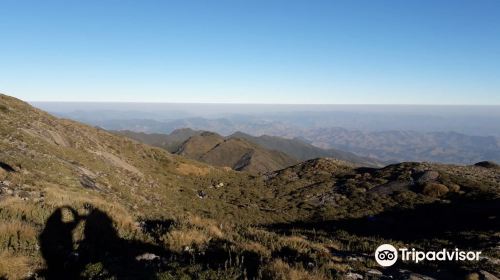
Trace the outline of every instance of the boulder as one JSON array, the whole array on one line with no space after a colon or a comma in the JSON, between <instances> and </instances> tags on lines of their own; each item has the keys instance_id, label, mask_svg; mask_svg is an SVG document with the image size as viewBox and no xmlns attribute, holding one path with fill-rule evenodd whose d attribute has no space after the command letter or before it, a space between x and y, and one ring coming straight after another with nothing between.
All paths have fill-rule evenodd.
<instances>
[{"instance_id":1,"label":"boulder","mask_svg":"<svg viewBox=\"0 0 500 280\"><path fill-rule=\"evenodd\" d=\"M431 170L428 170L421 173L416 176L416 183L420 184L424 184L429 182L437 180L439 177L439 172Z\"/></svg>"},{"instance_id":2,"label":"boulder","mask_svg":"<svg viewBox=\"0 0 500 280\"><path fill-rule=\"evenodd\" d=\"M448 193L449 191L448 187L442 184L436 183L428 183L426 184L425 184L422 190L422 193L425 195L437 198L440 197L441 197Z\"/></svg>"},{"instance_id":3,"label":"boulder","mask_svg":"<svg viewBox=\"0 0 500 280\"><path fill-rule=\"evenodd\" d=\"M201 190L197 192L197 194L200 199L202 199L206 198L207 194L205 191Z\"/></svg>"},{"instance_id":4,"label":"boulder","mask_svg":"<svg viewBox=\"0 0 500 280\"><path fill-rule=\"evenodd\" d=\"M456 193L460 191L460 186L456 184L451 183L453 184L450 184L447 186L450 192L454 192Z\"/></svg>"},{"instance_id":5,"label":"boulder","mask_svg":"<svg viewBox=\"0 0 500 280\"><path fill-rule=\"evenodd\" d=\"M484 161L476 163L474 165L479 167L495 169L499 169L500 167L499 165L494 162L490 161Z\"/></svg>"},{"instance_id":6,"label":"boulder","mask_svg":"<svg viewBox=\"0 0 500 280\"><path fill-rule=\"evenodd\" d=\"M395 192L400 192L409 190L411 185L412 185L412 182L408 181L394 181L383 184L372 188L367 192L374 193L385 195L390 195L394 193Z\"/></svg>"},{"instance_id":7,"label":"boulder","mask_svg":"<svg viewBox=\"0 0 500 280\"><path fill-rule=\"evenodd\" d=\"M360 274L351 272L350 272L345 275L344 279L353 280L357 280L365 278Z\"/></svg>"},{"instance_id":8,"label":"boulder","mask_svg":"<svg viewBox=\"0 0 500 280\"><path fill-rule=\"evenodd\" d=\"M86 175L84 175L80 178L80 182L83 187L92 189L96 189L97 186L96 185L95 181L90 177Z\"/></svg>"},{"instance_id":9,"label":"boulder","mask_svg":"<svg viewBox=\"0 0 500 280\"><path fill-rule=\"evenodd\" d=\"M11 186L11 182L6 180L7 181L1 181L0 184L5 185L3 186L10 187Z\"/></svg>"},{"instance_id":10,"label":"boulder","mask_svg":"<svg viewBox=\"0 0 500 280\"><path fill-rule=\"evenodd\" d=\"M152 253L144 253L144 254L137 256L136 259L138 261L152 261L160 258L156 255Z\"/></svg>"},{"instance_id":11,"label":"boulder","mask_svg":"<svg viewBox=\"0 0 500 280\"><path fill-rule=\"evenodd\" d=\"M375 269L369 269L366 273L366 277L367 275L368 279L374 279L372 278L378 279L382 277L383 275L384 274L380 271Z\"/></svg>"}]
</instances>

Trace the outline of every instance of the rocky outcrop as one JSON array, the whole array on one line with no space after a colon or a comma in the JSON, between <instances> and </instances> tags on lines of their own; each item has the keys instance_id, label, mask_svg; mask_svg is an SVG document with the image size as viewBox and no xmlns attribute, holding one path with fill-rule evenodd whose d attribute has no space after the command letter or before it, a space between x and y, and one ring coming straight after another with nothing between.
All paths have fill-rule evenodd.
<instances>
[{"instance_id":1,"label":"rocky outcrop","mask_svg":"<svg viewBox=\"0 0 500 280\"><path fill-rule=\"evenodd\" d=\"M473 165L480 167L495 169L499 169L500 167L499 165L494 162L490 161L482 161L475 164Z\"/></svg>"}]
</instances>

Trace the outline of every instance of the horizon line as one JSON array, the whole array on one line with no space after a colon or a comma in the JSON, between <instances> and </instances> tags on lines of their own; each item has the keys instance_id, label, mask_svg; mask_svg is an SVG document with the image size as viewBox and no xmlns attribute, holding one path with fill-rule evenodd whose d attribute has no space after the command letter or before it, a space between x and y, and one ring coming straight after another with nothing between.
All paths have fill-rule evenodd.
<instances>
[{"instance_id":1,"label":"horizon line","mask_svg":"<svg viewBox=\"0 0 500 280\"><path fill-rule=\"evenodd\" d=\"M450 103L442 104L409 103L284 103L246 102L198 102L173 102L161 101L157 102L147 101L71 101L65 100L61 101L49 100L28 100L25 102L32 103L90 103L107 104L112 103L117 104L177 104L216 105L271 105L294 106L298 105L303 106L448 106L453 107L466 106L491 107L500 106L500 104L448 104Z\"/></svg>"}]
</instances>

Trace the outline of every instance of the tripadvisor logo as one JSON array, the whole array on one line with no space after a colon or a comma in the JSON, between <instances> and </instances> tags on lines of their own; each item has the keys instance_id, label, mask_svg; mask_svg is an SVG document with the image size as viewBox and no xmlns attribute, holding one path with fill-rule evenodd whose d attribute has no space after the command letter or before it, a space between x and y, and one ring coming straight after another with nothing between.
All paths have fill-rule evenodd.
<instances>
[{"instance_id":1,"label":"tripadvisor logo","mask_svg":"<svg viewBox=\"0 0 500 280\"><path fill-rule=\"evenodd\" d=\"M396 263L396 262L398 258L398 252L395 247L389 244L383 244L376 249L375 254L375 258L378 264L385 267L391 266Z\"/></svg>"},{"instance_id":2,"label":"tripadvisor logo","mask_svg":"<svg viewBox=\"0 0 500 280\"><path fill-rule=\"evenodd\" d=\"M378 247L375 252L375 259L378 264L384 267L392 266L397 262L398 258L405 262L408 261L418 263L425 260L428 261L478 261L481 253L481 251L463 251L456 248L452 250L443 249L439 251L419 251L413 248L411 250L406 248L400 248L397 250L392 244L383 244Z\"/></svg>"}]
</instances>

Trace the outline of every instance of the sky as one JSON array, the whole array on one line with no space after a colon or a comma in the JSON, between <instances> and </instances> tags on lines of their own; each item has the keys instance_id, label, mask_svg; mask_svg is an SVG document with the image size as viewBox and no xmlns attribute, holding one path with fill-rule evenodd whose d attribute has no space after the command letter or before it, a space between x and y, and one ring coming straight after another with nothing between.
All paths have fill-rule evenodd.
<instances>
[{"instance_id":1,"label":"sky","mask_svg":"<svg viewBox=\"0 0 500 280\"><path fill-rule=\"evenodd\" d=\"M161 102L307 104L477 104L500 105L500 0L429 0L369 0L319 1L229 0L136 1L120 0L68 0L54 1L0 0L0 92L29 101L80 101Z\"/></svg>"}]
</instances>

